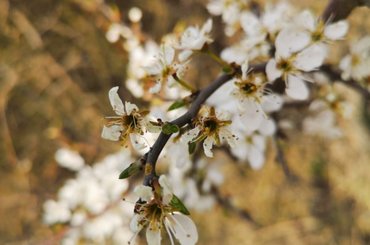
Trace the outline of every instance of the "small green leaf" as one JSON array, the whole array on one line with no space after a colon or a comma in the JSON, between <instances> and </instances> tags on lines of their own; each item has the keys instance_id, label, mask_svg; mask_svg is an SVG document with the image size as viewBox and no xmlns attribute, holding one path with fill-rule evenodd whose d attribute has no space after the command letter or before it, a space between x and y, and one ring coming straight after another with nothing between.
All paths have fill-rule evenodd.
<instances>
[{"instance_id":1,"label":"small green leaf","mask_svg":"<svg viewBox=\"0 0 370 245\"><path fill-rule=\"evenodd\" d=\"M189 154L193 154L196 148L196 142L189 142L188 145L188 150Z\"/></svg>"},{"instance_id":2,"label":"small green leaf","mask_svg":"<svg viewBox=\"0 0 370 245\"><path fill-rule=\"evenodd\" d=\"M182 100L178 100L176 101L172 104L170 106L168 109L168 111L174 110L182 107L186 105L186 103Z\"/></svg>"},{"instance_id":3,"label":"small green leaf","mask_svg":"<svg viewBox=\"0 0 370 245\"><path fill-rule=\"evenodd\" d=\"M173 195L173 196L169 204L169 205L175 209L175 211L178 211L186 215L190 215L190 212L188 210L179 198L175 195Z\"/></svg>"},{"instance_id":4,"label":"small green leaf","mask_svg":"<svg viewBox=\"0 0 370 245\"><path fill-rule=\"evenodd\" d=\"M169 123L165 123L162 127L162 132L165 134L172 134L178 132L180 130L178 126L174 124Z\"/></svg>"},{"instance_id":5,"label":"small green leaf","mask_svg":"<svg viewBox=\"0 0 370 245\"><path fill-rule=\"evenodd\" d=\"M226 66L222 68L223 72L227 74L231 73L233 69L229 66Z\"/></svg>"},{"instance_id":6,"label":"small green leaf","mask_svg":"<svg viewBox=\"0 0 370 245\"><path fill-rule=\"evenodd\" d=\"M134 175L138 173L142 168L140 163L136 162L132 163L131 163L129 167L128 167L124 170L123 170L119 176L119 179L124 179Z\"/></svg>"}]
</instances>

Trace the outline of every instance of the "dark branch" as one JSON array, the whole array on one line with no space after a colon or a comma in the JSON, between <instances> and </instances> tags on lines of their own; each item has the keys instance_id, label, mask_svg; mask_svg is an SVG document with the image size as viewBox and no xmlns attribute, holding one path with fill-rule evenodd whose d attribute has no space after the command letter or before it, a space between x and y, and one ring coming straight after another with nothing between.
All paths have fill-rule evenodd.
<instances>
[{"instance_id":1,"label":"dark branch","mask_svg":"<svg viewBox=\"0 0 370 245\"><path fill-rule=\"evenodd\" d=\"M324 21L328 21L335 22L341 20L346 19L350 14L356 7L365 6L365 0L330 0L329 4L327 6L324 11L322 15L322 17Z\"/></svg>"},{"instance_id":2,"label":"dark branch","mask_svg":"<svg viewBox=\"0 0 370 245\"><path fill-rule=\"evenodd\" d=\"M248 211L239 208L235 206L231 203L230 198L224 197L221 194L219 190L215 187L213 187L212 190L212 194L215 196L217 203L227 211L229 211L237 215L241 218L247 221L251 224L256 228L260 227L261 225L255 221Z\"/></svg>"},{"instance_id":3,"label":"dark branch","mask_svg":"<svg viewBox=\"0 0 370 245\"><path fill-rule=\"evenodd\" d=\"M198 95L187 112L178 118L169 123L174 124L181 128L185 125L192 122L192 121L197 115L203 103L220 87L228 81L232 79L236 74L240 74L240 70L238 67L233 73L224 74L219 77L206 87L204 89L200 90ZM147 161L147 165L150 165L146 169L151 170L146 175L144 179L144 185L151 185L151 181L156 175L155 169L157 160L161 152L169 139L171 135L169 134L160 133L158 138L148 153ZM251 69L255 72L264 72L266 63L261 63L263 64L251 65Z\"/></svg>"},{"instance_id":4,"label":"dark branch","mask_svg":"<svg viewBox=\"0 0 370 245\"><path fill-rule=\"evenodd\" d=\"M364 99L369 100L370 100L370 91L363 87L356 81L352 79L348 80L346 80L342 79L340 71L332 66L333 65L326 64L322 66L321 65L320 71L324 72L330 79L330 80L332 83L337 82L341 83L353 89L358 92L362 95Z\"/></svg>"}]
</instances>

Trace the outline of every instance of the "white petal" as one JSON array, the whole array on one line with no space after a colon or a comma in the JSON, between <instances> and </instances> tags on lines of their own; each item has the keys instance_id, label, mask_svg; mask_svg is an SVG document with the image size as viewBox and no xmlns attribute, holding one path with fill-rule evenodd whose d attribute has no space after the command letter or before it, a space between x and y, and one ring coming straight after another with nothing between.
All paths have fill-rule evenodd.
<instances>
[{"instance_id":1,"label":"white petal","mask_svg":"<svg viewBox=\"0 0 370 245\"><path fill-rule=\"evenodd\" d=\"M141 220L141 216L137 215L139 214L134 214L134 215L131 220L129 226L131 231L137 233L135 232L139 232L142 228L142 226L141 226L139 221Z\"/></svg>"},{"instance_id":2,"label":"white petal","mask_svg":"<svg viewBox=\"0 0 370 245\"><path fill-rule=\"evenodd\" d=\"M130 140L133 146L136 151L141 151L147 147L147 142L144 137L143 135L133 133L131 134L130 135Z\"/></svg>"},{"instance_id":3,"label":"white petal","mask_svg":"<svg viewBox=\"0 0 370 245\"><path fill-rule=\"evenodd\" d=\"M184 62L188 60L189 60L189 59L193 53L193 51L191 50L185 50L181 52L180 52L178 56L180 62Z\"/></svg>"},{"instance_id":4,"label":"white petal","mask_svg":"<svg viewBox=\"0 0 370 245\"><path fill-rule=\"evenodd\" d=\"M209 33L212 29L213 22L212 19L208 19L204 25L203 24L202 31L204 33Z\"/></svg>"},{"instance_id":5,"label":"white petal","mask_svg":"<svg viewBox=\"0 0 370 245\"><path fill-rule=\"evenodd\" d=\"M160 75L163 69L163 68L162 64L157 61L159 60L155 60L153 64L152 65L143 67L143 68L147 74L148 75L153 75L151 76Z\"/></svg>"},{"instance_id":6,"label":"white petal","mask_svg":"<svg viewBox=\"0 0 370 245\"><path fill-rule=\"evenodd\" d=\"M153 230L148 227L146 231L146 237L148 245L161 245L161 231L160 229L156 230Z\"/></svg>"},{"instance_id":7,"label":"white petal","mask_svg":"<svg viewBox=\"0 0 370 245\"><path fill-rule=\"evenodd\" d=\"M235 147L237 143L236 137L226 128L221 128L219 132L219 134L220 138L226 140L227 142L230 146L231 147Z\"/></svg>"},{"instance_id":8,"label":"white petal","mask_svg":"<svg viewBox=\"0 0 370 245\"><path fill-rule=\"evenodd\" d=\"M328 39L333 40L337 40L342 38L347 34L349 26L347 21L343 20L329 25L325 27L324 34Z\"/></svg>"},{"instance_id":9,"label":"white petal","mask_svg":"<svg viewBox=\"0 0 370 245\"><path fill-rule=\"evenodd\" d=\"M213 145L215 142L214 138L211 136L207 137L204 141L203 146L205 154L208 157L213 157L213 152L211 151L213 147Z\"/></svg>"},{"instance_id":10,"label":"white petal","mask_svg":"<svg viewBox=\"0 0 370 245\"><path fill-rule=\"evenodd\" d=\"M129 115L134 111L134 110L139 111L138 107L136 105L126 101L125 104L126 114Z\"/></svg>"},{"instance_id":11,"label":"white petal","mask_svg":"<svg viewBox=\"0 0 370 245\"><path fill-rule=\"evenodd\" d=\"M153 94L157 93L159 92L161 88L161 84L160 82L156 82L154 86L149 89L149 92Z\"/></svg>"},{"instance_id":12,"label":"white petal","mask_svg":"<svg viewBox=\"0 0 370 245\"><path fill-rule=\"evenodd\" d=\"M248 67L249 69L248 59L244 62L243 63L241 67L242 73L242 79L246 79L247 77Z\"/></svg>"},{"instance_id":13,"label":"white petal","mask_svg":"<svg viewBox=\"0 0 370 245\"><path fill-rule=\"evenodd\" d=\"M124 107L123 103L118 94L118 91L119 87L117 86L110 89L108 96L109 94L109 97L110 103L113 109L116 113L118 115L123 115L125 114Z\"/></svg>"},{"instance_id":14,"label":"white petal","mask_svg":"<svg viewBox=\"0 0 370 245\"><path fill-rule=\"evenodd\" d=\"M174 233L173 235L178 239L181 245L195 245L198 240L198 234L197 229L193 221L187 216L180 213L175 213L172 215L167 217L170 222L171 229Z\"/></svg>"},{"instance_id":15,"label":"white petal","mask_svg":"<svg viewBox=\"0 0 370 245\"><path fill-rule=\"evenodd\" d=\"M256 170L260 170L263 166L265 160L264 153L255 147L251 147L249 152L248 159L249 162L252 169Z\"/></svg>"},{"instance_id":16,"label":"white petal","mask_svg":"<svg viewBox=\"0 0 370 245\"><path fill-rule=\"evenodd\" d=\"M239 117L241 123L240 124L243 128L240 129L245 132L250 132L256 130L260 125L264 117L265 116L260 104L254 102L249 100L247 100L243 103L244 109L244 110L241 117Z\"/></svg>"},{"instance_id":17,"label":"white petal","mask_svg":"<svg viewBox=\"0 0 370 245\"><path fill-rule=\"evenodd\" d=\"M282 71L277 68L277 64L275 60L276 59L270 59L267 64L266 67L266 73L269 81L271 82L282 76Z\"/></svg>"},{"instance_id":18,"label":"white petal","mask_svg":"<svg viewBox=\"0 0 370 245\"><path fill-rule=\"evenodd\" d=\"M276 130L276 125L274 121L275 120L269 119L264 119L261 124L259 128L259 132L263 135L266 136L270 136L274 134Z\"/></svg>"},{"instance_id":19,"label":"white petal","mask_svg":"<svg viewBox=\"0 0 370 245\"><path fill-rule=\"evenodd\" d=\"M199 127L195 127L195 128L190 130L184 134L182 135L181 140L186 143L191 142L197 137L200 131Z\"/></svg>"},{"instance_id":20,"label":"white petal","mask_svg":"<svg viewBox=\"0 0 370 245\"><path fill-rule=\"evenodd\" d=\"M164 58L166 65L171 65L174 59L175 54L175 50L170 46L166 45L163 46L163 52L162 50L164 57Z\"/></svg>"},{"instance_id":21,"label":"white petal","mask_svg":"<svg viewBox=\"0 0 370 245\"><path fill-rule=\"evenodd\" d=\"M305 82L300 78L296 76L290 75L288 76L287 87L285 91L288 96L294 99L300 100L304 100L308 98L309 94L309 91L307 86Z\"/></svg>"},{"instance_id":22,"label":"white petal","mask_svg":"<svg viewBox=\"0 0 370 245\"><path fill-rule=\"evenodd\" d=\"M310 42L311 38L309 33L300 29L292 28L286 28L281 31L278 35L275 42L276 50L277 55L285 58L289 57L294 53L299 51L306 47Z\"/></svg>"},{"instance_id":23,"label":"white petal","mask_svg":"<svg viewBox=\"0 0 370 245\"><path fill-rule=\"evenodd\" d=\"M241 14L240 22L243 29L249 36L254 36L261 32L262 26L258 18L253 14L249 12L243 12L242 16Z\"/></svg>"},{"instance_id":24,"label":"white petal","mask_svg":"<svg viewBox=\"0 0 370 245\"><path fill-rule=\"evenodd\" d=\"M161 175L159 179L159 183L162 188L163 192L163 203L165 204L169 204L173 196L173 192L170 185L168 180L165 175Z\"/></svg>"},{"instance_id":25,"label":"white petal","mask_svg":"<svg viewBox=\"0 0 370 245\"><path fill-rule=\"evenodd\" d=\"M299 69L306 72L312 71L322 65L324 60L325 59L327 54L327 50L325 46L322 44L314 44L305 49L297 55L297 56L294 62L294 66Z\"/></svg>"},{"instance_id":26,"label":"white petal","mask_svg":"<svg viewBox=\"0 0 370 245\"><path fill-rule=\"evenodd\" d=\"M120 125L113 125L109 127L105 126L103 128L101 136L104 140L105 139L113 141L118 141L121 135L122 130L123 132L123 127Z\"/></svg>"},{"instance_id":27,"label":"white petal","mask_svg":"<svg viewBox=\"0 0 370 245\"><path fill-rule=\"evenodd\" d=\"M267 112L272 112L277 111L281 109L284 102L282 97L276 94L268 94L263 97L262 107L264 112L269 113Z\"/></svg>"},{"instance_id":28,"label":"white petal","mask_svg":"<svg viewBox=\"0 0 370 245\"><path fill-rule=\"evenodd\" d=\"M308 10L306 10L302 12L295 18L295 24L296 24L303 27L312 32L315 31L316 23L316 21L314 15Z\"/></svg>"},{"instance_id":29,"label":"white petal","mask_svg":"<svg viewBox=\"0 0 370 245\"><path fill-rule=\"evenodd\" d=\"M136 195L144 201L150 201L153 196L152 188L148 186L140 185L135 187L134 192Z\"/></svg>"},{"instance_id":30,"label":"white petal","mask_svg":"<svg viewBox=\"0 0 370 245\"><path fill-rule=\"evenodd\" d=\"M84 165L85 163L84 159L80 156L78 152L65 148L60 148L62 149L58 149L55 154L55 158L58 164L59 165L73 171L77 171L81 169Z\"/></svg>"}]
</instances>

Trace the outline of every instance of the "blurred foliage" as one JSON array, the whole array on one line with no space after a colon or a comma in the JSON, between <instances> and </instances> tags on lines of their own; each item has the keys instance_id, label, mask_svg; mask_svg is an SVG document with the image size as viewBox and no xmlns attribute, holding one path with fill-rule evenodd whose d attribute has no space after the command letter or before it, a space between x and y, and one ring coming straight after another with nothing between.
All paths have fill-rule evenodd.
<instances>
[{"instance_id":1,"label":"blurred foliage","mask_svg":"<svg viewBox=\"0 0 370 245\"><path fill-rule=\"evenodd\" d=\"M0 186L0 244L55 244L55 233L41 223L42 204L45 199L52 197L71 173L58 167L53 157L56 148L66 145L78 150L90 164L107 153L119 149L119 145L99 139L104 115L111 113L106 92L114 85L123 85L127 58L119 44L113 45L106 41L104 34L110 23L94 0L69 0L57 1L35 0L30 1L14 0L0 0ZM293 183L285 178L279 165L274 162L275 151L270 147L269 159L264 169L256 172L230 164L224 167L227 182L222 191L236 206L247 209L262 226L256 229L235 215L220 208L204 214L195 214L201 235L199 244L370 244L370 152L369 135L361 121L361 109L357 109L352 119L341 122L345 133L345 137L332 143L317 138L304 136L298 131L288 136L289 140L284 146L289 165L298 177ZM137 6L143 9L143 30L159 42L161 36L180 25L200 23L208 17L202 0L126 0L107 2L117 5L123 21L127 22L126 13L131 6ZM358 9L352 15L350 19L354 26L349 36L351 40L368 31L369 11ZM217 75L214 64L200 60L197 64L199 68L190 75L199 84L205 83ZM218 52L227 41L222 37L221 19L215 19L214 37L217 41L213 47ZM293 2L320 10L325 3L319 0L303 2L297 0ZM361 108L360 98L355 94L343 88L346 95L357 107ZM122 97L132 101L132 96L122 89ZM223 154L219 153L218 159L230 162Z\"/></svg>"}]
</instances>

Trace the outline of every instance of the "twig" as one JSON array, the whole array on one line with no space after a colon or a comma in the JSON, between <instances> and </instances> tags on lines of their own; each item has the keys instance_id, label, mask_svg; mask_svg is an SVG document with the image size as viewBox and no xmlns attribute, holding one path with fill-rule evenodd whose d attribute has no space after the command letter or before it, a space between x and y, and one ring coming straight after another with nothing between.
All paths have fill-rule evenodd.
<instances>
[{"instance_id":1,"label":"twig","mask_svg":"<svg viewBox=\"0 0 370 245\"><path fill-rule=\"evenodd\" d=\"M256 228L260 227L261 225L254 220L254 219L249 212L243 209L237 207L233 205L229 198L225 197L223 197L217 187L212 187L211 193L215 196L217 203L228 211L232 211L231 212L236 214L237 215L241 218L247 221L251 224Z\"/></svg>"},{"instance_id":2,"label":"twig","mask_svg":"<svg viewBox=\"0 0 370 245\"><path fill-rule=\"evenodd\" d=\"M348 80L346 80L342 79L341 75L338 69L334 68L333 66L329 64L324 64L326 65L321 66L320 71L325 72L323 73L327 74L331 81L332 82L338 82L343 84L353 89L358 92L362 95L364 99L369 100L370 100L370 91L360 85L359 83L352 79Z\"/></svg>"},{"instance_id":3,"label":"twig","mask_svg":"<svg viewBox=\"0 0 370 245\"><path fill-rule=\"evenodd\" d=\"M298 178L295 174L294 175L290 169L288 164L283 150L281 144L278 134L277 132L273 137L273 143L275 147L276 151L276 155L275 159L277 163L281 166L284 174L286 178L290 181L294 181L298 180Z\"/></svg>"},{"instance_id":4,"label":"twig","mask_svg":"<svg viewBox=\"0 0 370 245\"><path fill-rule=\"evenodd\" d=\"M223 74L206 87L204 89L200 90L198 95L187 112L178 118L169 123L176 125L180 128L189 123L196 117L203 103L220 87L228 81L232 79L236 74L240 74L240 69L236 67L232 73ZM165 134L161 132L159 136L154 144L148 153L147 161L145 169L145 176L143 184L149 186L151 185L151 180L156 177L155 169L157 160L161 152L172 134ZM251 65L251 66L255 72L263 72L265 69L265 63L261 63L263 64Z\"/></svg>"},{"instance_id":5,"label":"twig","mask_svg":"<svg viewBox=\"0 0 370 245\"><path fill-rule=\"evenodd\" d=\"M322 15L322 19L325 21L329 21L334 22L344 19L346 19L350 14L356 7L365 6L365 1L363 0L330 0L329 4L327 6L324 11Z\"/></svg>"}]
</instances>

